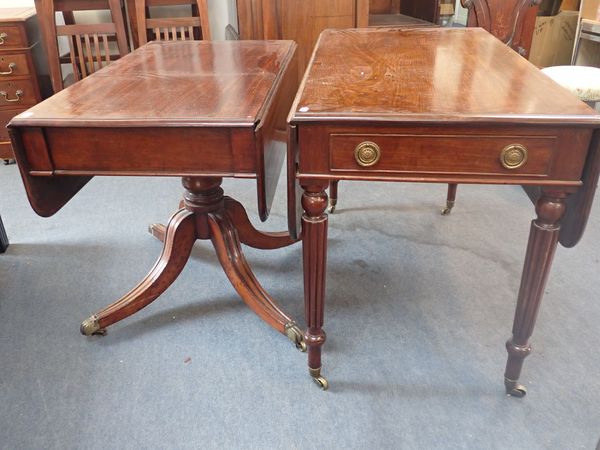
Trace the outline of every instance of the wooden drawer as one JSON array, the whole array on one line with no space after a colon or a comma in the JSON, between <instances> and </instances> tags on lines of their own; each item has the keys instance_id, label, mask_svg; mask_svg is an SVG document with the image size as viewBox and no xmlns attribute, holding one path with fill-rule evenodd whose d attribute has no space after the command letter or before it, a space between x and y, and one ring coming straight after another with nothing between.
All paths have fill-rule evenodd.
<instances>
[{"instance_id":1,"label":"wooden drawer","mask_svg":"<svg viewBox=\"0 0 600 450\"><path fill-rule=\"evenodd\" d=\"M27 75L30 73L27 53L4 54L0 53L0 81L3 81L12 77Z\"/></svg>"},{"instance_id":2,"label":"wooden drawer","mask_svg":"<svg viewBox=\"0 0 600 450\"><path fill-rule=\"evenodd\" d=\"M4 25L0 23L0 36L6 35L0 39L0 51L5 49L24 48L28 47L27 39L26 35L21 27L14 25Z\"/></svg>"},{"instance_id":3,"label":"wooden drawer","mask_svg":"<svg viewBox=\"0 0 600 450\"><path fill-rule=\"evenodd\" d=\"M6 126L13 117L25 110L25 108L17 108L19 109L0 110L0 142L5 141L9 141L8 128L7 130Z\"/></svg>"},{"instance_id":4,"label":"wooden drawer","mask_svg":"<svg viewBox=\"0 0 600 450\"><path fill-rule=\"evenodd\" d=\"M353 172L432 174L496 175L509 176L547 177L551 172L558 140L555 136L462 135L376 134L330 134L330 171L335 172Z\"/></svg>"},{"instance_id":5,"label":"wooden drawer","mask_svg":"<svg viewBox=\"0 0 600 450\"><path fill-rule=\"evenodd\" d=\"M0 109L14 109L23 106L30 106L36 104L36 91L33 82L30 80L22 80L2 81L0 78L0 90L6 94L4 95L0 95ZM23 92L17 96L17 91Z\"/></svg>"}]
</instances>

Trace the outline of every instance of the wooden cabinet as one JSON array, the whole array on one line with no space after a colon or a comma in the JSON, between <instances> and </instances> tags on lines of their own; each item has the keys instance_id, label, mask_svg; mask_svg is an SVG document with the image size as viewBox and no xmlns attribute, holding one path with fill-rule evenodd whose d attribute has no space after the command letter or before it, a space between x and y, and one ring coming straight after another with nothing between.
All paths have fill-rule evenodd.
<instances>
[{"instance_id":1,"label":"wooden cabinet","mask_svg":"<svg viewBox=\"0 0 600 450\"><path fill-rule=\"evenodd\" d=\"M6 126L13 117L41 100L40 91L34 63L33 52L39 48L38 41L39 32L34 8L0 8L0 159L8 160L14 158Z\"/></svg>"}]
</instances>

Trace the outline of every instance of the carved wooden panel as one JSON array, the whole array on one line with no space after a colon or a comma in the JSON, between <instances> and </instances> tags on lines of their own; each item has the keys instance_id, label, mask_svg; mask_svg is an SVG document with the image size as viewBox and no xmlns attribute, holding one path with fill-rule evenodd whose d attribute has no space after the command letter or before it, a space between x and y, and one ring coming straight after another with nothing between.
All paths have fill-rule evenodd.
<instances>
[{"instance_id":1,"label":"carved wooden panel","mask_svg":"<svg viewBox=\"0 0 600 450\"><path fill-rule=\"evenodd\" d=\"M462 6L469 9L468 26L477 26L485 29L522 55L527 57L530 49L537 12L541 0L461 0Z\"/></svg>"}]
</instances>

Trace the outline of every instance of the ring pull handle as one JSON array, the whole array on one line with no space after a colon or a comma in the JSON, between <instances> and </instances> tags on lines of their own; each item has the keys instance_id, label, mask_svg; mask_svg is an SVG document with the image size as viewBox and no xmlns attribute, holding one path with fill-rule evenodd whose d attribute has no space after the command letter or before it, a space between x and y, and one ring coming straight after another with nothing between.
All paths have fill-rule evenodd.
<instances>
[{"instance_id":1,"label":"ring pull handle","mask_svg":"<svg viewBox=\"0 0 600 450\"><path fill-rule=\"evenodd\" d=\"M8 36L8 34L4 32L3 32L1 33L0 34L0 45L3 45L5 42L5 40Z\"/></svg>"},{"instance_id":2,"label":"ring pull handle","mask_svg":"<svg viewBox=\"0 0 600 450\"><path fill-rule=\"evenodd\" d=\"M6 91L0 91L0 96L4 97L4 100L7 102L19 102L21 99L22 94L23 96L23 91L19 89L15 92L16 96L16 98L10 99L9 100L8 95Z\"/></svg>"},{"instance_id":3,"label":"ring pull handle","mask_svg":"<svg viewBox=\"0 0 600 450\"><path fill-rule=\"evenodd\" d=\"M507 169L512 170L517 169L525 165L527 161L528 157L528 151L526 147L520 144L511 144L504 148L501 153L500 157L500 161L503 166Z\"/></svg>"},{"instance_id":4,"label":"ring pull handle","mask_svg":"<svg viewBox=\"0 0 600 450\"><path fill-rule=\"evenodd\" d=\"M12 62L8 64L8 71L0 71L0 75L3 76L7 75L11 75L16 67L16 63Z\"/></svg>"},{"instance_id":5,"label":"ring pull handle","mask_svg":"<svg viewBox=\"0 0 600 450\"><path fill-rule=\"evenodd\" d=\"M366 141L359 144L355 149L354 155L357 163L362 167L370 167L376 164L379 160L381 156L381 149L375 142Z\"/></svg>"}]
</instances>

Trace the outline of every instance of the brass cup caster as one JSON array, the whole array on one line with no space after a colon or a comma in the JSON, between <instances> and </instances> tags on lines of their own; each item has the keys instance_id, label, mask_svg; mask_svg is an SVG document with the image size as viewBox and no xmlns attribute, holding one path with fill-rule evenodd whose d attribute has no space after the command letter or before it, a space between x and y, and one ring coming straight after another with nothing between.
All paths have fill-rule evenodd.
<instances>
[{"instance_id":1,"label":"brass cup caster","mask_svg":"<svg viewBox=\"0 0 600 450\"><path fill-rule=\"evenodd\" d=\"M447 201L447 205L446 206L441 212L442 215L450 215L451 212L454 206L455 201Z\"/></svg>"},{"instance_id":2,"label":"brass cup caster","mask_svg":"<svg viewBox=\"0 0 600 450\"><path fill-rule=\"evenodd\" d=\"M4 159L3 161L4 165L9 165L14 164L16 163L15 159Z\"/></svg>"},{"instance_id":3,"label":"brass cup caster","mask_svg":"<svg viewBox=\"0 0 600 450\"><path fill-rule=\"evenodd\" d=\"M85 336L99 335L102 336L106 335L106 329L101 328L97 319L96 316L92 316L86 319L81 323L80 330L81 334Z\"/></svg>"},{"instance_id":4,"label":"brass cup caster","mask_svg":"<svg viewBox=\"0 0 600 450\"><path fill-rule=\"evenodd\" d=\"M335 212L337 204L337 199L335 200L330 199L329 204L327 211L328 213L332 214Z\"/></svg>"},{"instance_id":5,"label":"brass cup caster","mask_svg":"<svg viewBox=\"0 0 600 450\"><path fill-rule=\"evenodd\" d=\"M320 389L324 391L328 390L329 385L327 379L322 376L321 377L320 371L321 373L321 368L315 369L309 368L309 372L312 378L315 383Z\"/></svg>"},{"instance_id":6,"label":"brass cup caster","mask_svg":"<svg viewBox=\"0 0 600 450\"><path fill-rule=\"evenodd\" d=\"M516 381L505 378L505 386L507 395L518 398L522 398L526 396L526 387Z\"/></svg>"},{"instance_id":7,"label":"brass cup caster","mask_svg":"<svg viewBox=\"0 0 600 450\"><path fill-rule=\"evenodd\" d=\"M304 335L299 327L296 323L292 321L286 324L284 331L286 335L295 345L298 350L302 352L307 352L307 346L304 339Z\"/></svg>"}]
</instances>

